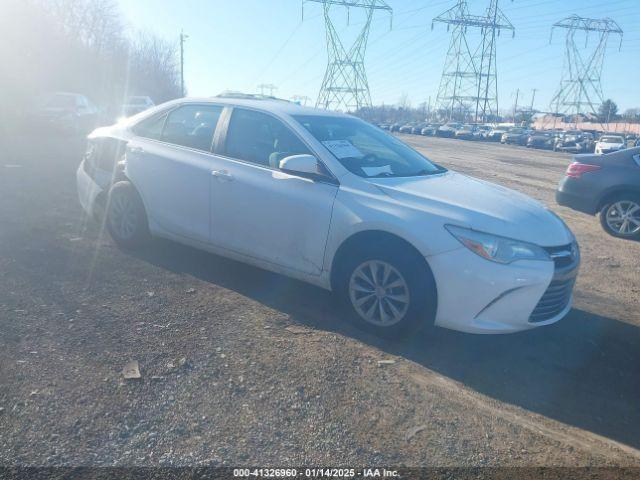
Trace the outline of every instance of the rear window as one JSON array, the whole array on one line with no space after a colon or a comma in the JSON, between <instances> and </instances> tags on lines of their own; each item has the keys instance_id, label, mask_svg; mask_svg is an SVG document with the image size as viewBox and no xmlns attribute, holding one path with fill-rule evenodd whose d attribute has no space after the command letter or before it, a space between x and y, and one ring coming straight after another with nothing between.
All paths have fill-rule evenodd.
<instances>
[{"instance_id":1,"label":"rear window","mask_svg":"<svg viewBox=\"0 0 640 480\"><path fill-rule=\"evenodd\" d=\"M214 133L220 116L222 111L222 107L213 105L187 105L178 108L170 112L164 125L162 132L161 140L173 144L204 151L211 151Z\"/></svg>"}]
</instances>

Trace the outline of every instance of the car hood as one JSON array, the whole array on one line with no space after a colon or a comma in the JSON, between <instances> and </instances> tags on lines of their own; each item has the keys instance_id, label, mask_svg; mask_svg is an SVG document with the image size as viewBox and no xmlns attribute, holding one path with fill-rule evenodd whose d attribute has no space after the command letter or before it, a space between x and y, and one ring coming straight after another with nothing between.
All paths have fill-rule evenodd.
<instances>
[{"instance_id":1,"label":"car hood","mask_svg":"<svg viewBox=\"0 0 640 480\"><path fill-rule=\"evenodd\" d=\"M484 232L520 240L544 246L557 246L569 244L573 238L562 220L540 203L523 194L498 185L450 171L440 175L403 178L377 178L369 180L393 199L429 213L443 217L445 223L458 225Z\"/></svg>"}]
</instances>

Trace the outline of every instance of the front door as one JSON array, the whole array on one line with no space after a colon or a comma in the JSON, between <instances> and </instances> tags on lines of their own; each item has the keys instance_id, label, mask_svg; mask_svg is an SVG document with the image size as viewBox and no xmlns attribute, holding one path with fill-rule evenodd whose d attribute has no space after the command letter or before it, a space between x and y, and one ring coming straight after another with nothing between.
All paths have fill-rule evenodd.
<instances>
[{"instance_id":1,"label":"front door","mask_svg":"<svg viewBox=\"0 0 640 480\"><path fill-rule=\"evenodd\" d=\"M219 167L211 171L211 241L216 245L245 255L308 274L319 275L322 270L326 243L337 186L284 173L278 169L279 160L289 155L311 153L306 145L280 120L261 112L237 108L233 110L223 148L225 160L218 163Z\"/></svg>"}]
</instances>

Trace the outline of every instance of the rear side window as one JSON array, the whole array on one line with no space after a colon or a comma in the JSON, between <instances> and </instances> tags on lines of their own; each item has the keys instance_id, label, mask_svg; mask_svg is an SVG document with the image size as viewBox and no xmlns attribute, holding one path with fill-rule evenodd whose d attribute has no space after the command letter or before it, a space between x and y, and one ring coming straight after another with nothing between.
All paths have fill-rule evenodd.
<instances>
[{"instance_id":1,"label":"rear side window","mask_svg":"<svg viewBox=\"0 0 640 480\"><path fill-rule=\"evenodd\" d=\"M135 125L132 130L135 135L142 137L156 140L160 140L167 115L167 114L149 118L142 121Z\"/></svg>"},{"instance_id":2,"label":"rear side window","mask_svg":"<svg viewBox=\"0 0 640 480\"><path fill-rule=\"evenodd\" d=\"M214 134L220 116L222 111L222 107L211 105L186 105L178 108L169 113L162 132L161 140L173 144L210 152L211 151Z\"/></svg>"},{"instance_id":3,"label":"rear side window","mask_svg":"<svg viewBox=\"0 0 640 480\"><path fill-rule=\"evenodd\" d=\"M285 124L269 115L254 111L235 108L233 112L226 140L225 152L227 156L253 163L278 169L280 160L288 156L299 154L311 154L309 150L302 142Z\"/></svg>"}]
</instances>

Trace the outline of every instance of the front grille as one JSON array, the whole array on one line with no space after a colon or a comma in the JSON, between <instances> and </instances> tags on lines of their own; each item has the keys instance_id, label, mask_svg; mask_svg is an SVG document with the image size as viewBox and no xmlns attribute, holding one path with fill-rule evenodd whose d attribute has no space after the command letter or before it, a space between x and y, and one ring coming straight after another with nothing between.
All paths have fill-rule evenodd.
<instances>
[{"instance_id":1,"label":"front grille","mask_svg":"<svg viewBox=\"0 0 640 480\"><path fill-rule=\"evenodd\" d=\"M566 308L570 301L575 283L579 265L579 251L576 244L557 247L547 247L546 250L554 261L555 269L554 276L551 282L530 316L529 323L537 323L549 320L561 313Z\"/></svg>"},{"instance_id":2,"label":"front grille","mask_svg":"<svg viewBox=\"0 0 640 480\"><path fill-rule=\"evenodd\" d=\"M575 283L575 277L570 279L562 281L552 281L529 318L530 323L542 322L551 319L563 311L568 304L571 298L573 287Z\"/></svg>"}]
</instances>

